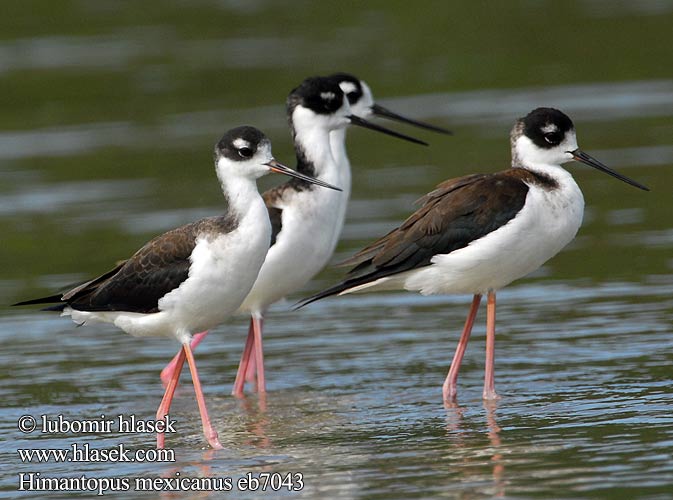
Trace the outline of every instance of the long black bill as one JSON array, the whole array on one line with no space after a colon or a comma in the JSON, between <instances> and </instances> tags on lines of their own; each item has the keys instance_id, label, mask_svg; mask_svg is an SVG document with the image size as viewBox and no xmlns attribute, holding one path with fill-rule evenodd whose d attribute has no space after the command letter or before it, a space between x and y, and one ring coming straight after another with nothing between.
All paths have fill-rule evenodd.
<instances>
[{"instance_id":1,"label":"long black bill","mask_svg":"<svg viewBox=\"0 0 673 500\"><path fill-rule=\"evenodd\" d=\"M371 110L375 115L408 124L421 128L440 133L449 135L453 135L452 131L430 124L418 121L405 117L377 104L371 105Z\"/></svg>"},{"instance_id":2,"label":"long black bill","mask_svg":"<svg viewBox=\"0 0 673 500\"><path fill-rule=\"evenodd\" d=\"M428 143L412 137L397 132L375 124L371 122L365 120L355 115L349 115L348 117L351 123L351 124L359 126L373 130L414 143L426 146L428 146Z\"/></svg>"},{"instance_id":3,"label":"long black bill","mask_svg":"<svg viewBox=\"0 0 673 500\"><path fill-rule=\"evenodd\" d=\"M589 155L578 148L578 149L569 152L575 160L595 168L612 176L626 183L643 190L649 191L649 188L613 170Z\"/></svg>"},{"instance_id":4,"label":"long black bill","mask_svg":"<svg viewBox=\"0 0 673 500\"><path fill-rule=\"evenodd\" d=\"M342 189L338 187L332 185L309 176L302 174L293 170L274 159L265 164L270 167L271 172L282 174L300 179L307 182L338 191L342 191Z\"/></svg>"}]
</instances>

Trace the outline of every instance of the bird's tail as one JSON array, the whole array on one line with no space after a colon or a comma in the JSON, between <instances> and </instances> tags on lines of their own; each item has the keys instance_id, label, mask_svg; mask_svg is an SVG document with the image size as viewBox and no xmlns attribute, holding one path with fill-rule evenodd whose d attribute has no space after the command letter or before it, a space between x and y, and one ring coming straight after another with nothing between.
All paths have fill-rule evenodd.
<instances>
[{"instance_id":1,"label":"bird's tail","mask_svg":"<svg viewBox=\"0 0 673 500\"><path fill-rule=\"evenodd\" d=\"M56 295L23 301L12 304L10 306L21 306L43 304L56 304L51 306L42 308L41 310L46 311L51 311L62 312L65 308L67 304L62 301L62 294L58 294Z\"/></svg>"},{"instance_id":2,"label":"bird's tail","mask_svg":"<svg viewBox=\"0 0 673 500\"><path fill-rule=\"evenodd\" d=\"M337 295L353 287L353 283L350 282L350 280L346 280L322 291L314 295L301 300L294 305L293 310L299 309L311 303L316 301L330 296Z\"/></svg>"}]
</instances>

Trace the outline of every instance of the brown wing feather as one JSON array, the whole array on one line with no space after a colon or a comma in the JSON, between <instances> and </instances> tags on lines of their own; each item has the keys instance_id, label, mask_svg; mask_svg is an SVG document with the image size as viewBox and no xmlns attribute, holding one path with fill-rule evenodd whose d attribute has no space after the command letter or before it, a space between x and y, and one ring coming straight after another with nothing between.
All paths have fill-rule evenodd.
<instances>
[{"instance_id":1,"label":"brown wing feather","mask_svg":"<svg viewBox=\"0 0 673 500\"><path fill-rule=\"evenodd\" d=\"M158 312L158 300L180 285L188 277L191 264L190 257L199 236L211 234L218 234L231 231L235 226L235 222L226 217L210 217L170 231L151 240L120 266L117 273L100 283L94 282L96 287L88 287L80 291L68 301L69 305L79 310L116 310L147 313Z\"/></svg>"},{"instance_id":2,"label":"brown wing feather","mask_svg":"<svg viewBox=\"0 0 673 500\"><path fill-rule=\"evenodd\" d=\"M492 174L476 174L446 181L418 201L423 204L397 228L357 253L343 264L356 266L349 271L344 281L302 302L302 306L325 296L336 294L357 286L375 281L382 278L429 265L435 255L446 254L461 248L495 230L510 221L523 207L529 188L519 175L512 175L512 170Z\"/></svg>"},{"instance_id":3,"label":"brown wing feather","mask_svg":"<svg viewBox=\"0 0 673 500\"><path fill-rule=\"evenodd\" d=\"M445 181L441 183L432 191L415 201L420 207L399 226L349 258L339 263L339 266L354 266L371 259L381 251L385 249L391 252L396 242L401 241L399 236L422 221L423 231L429 234L436 234L442 231L442 218L428 216L441 200L445 199L454 191L477 181L486 176L481 174L475 174Z\"/></svg>"},{"instance_id":4,"label":"brown wing feather","mask_svg":"<svg viewBox=\"0 0 673 500\"><path fill-rule=\"evenodd\" d=\"M81 284L63 294L23 302L16 305L62 302L52 310L61 310L67 305L82 311L123 311L147 313L157 312L159 299L180 285L188 276L191 263L190 258L197 239L200 235L219 234L232 231L236 226L236 220L224 216L208 218L177 228L152 239L127 260L120 263L113 269L94 279Z\"/></svg>"}]
</instances>

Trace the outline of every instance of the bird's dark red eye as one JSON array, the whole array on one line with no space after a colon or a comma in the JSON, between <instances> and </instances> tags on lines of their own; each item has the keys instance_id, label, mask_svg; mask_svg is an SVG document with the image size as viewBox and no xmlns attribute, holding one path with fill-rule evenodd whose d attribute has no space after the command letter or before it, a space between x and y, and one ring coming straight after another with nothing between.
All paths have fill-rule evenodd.
<instances>
[{"instance_id":1,"label":"bird's dark red eye","mask_svg":"<svg viewBox=\"0 0 673 500\"><path fill-rule=\"evenodd\" d=\"M556 131L557 132L549 132L544 134L543 136L546 142L550 144L555 145L560 143L562 139L562 135L560 132Z\"/></svg>"},{"instance_id":2,"label":"bird's dark red eye","mask_svg":"<svg viewBox=\"0 0 673 500\"><path fill-rule=\"evenodd\" d=\"M238 150L239 157L240 156L243 158L250 158L253 154L253 150L247 147L243 147Z\"/></svg>"}]
</instances>

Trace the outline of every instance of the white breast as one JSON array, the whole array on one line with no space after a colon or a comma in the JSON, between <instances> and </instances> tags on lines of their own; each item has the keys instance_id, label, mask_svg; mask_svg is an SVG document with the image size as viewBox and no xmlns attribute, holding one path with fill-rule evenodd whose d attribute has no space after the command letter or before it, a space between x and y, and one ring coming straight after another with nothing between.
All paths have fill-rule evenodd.
<instances>
[{"instance_id":1,"label":"white breast","mask_svg":"<svg viewBox=\"0 0 673 500\"><path fill-rule=\"evenodd\" d=\"M282 209L282 228L275 243L269 250L252 290L239 309L243 312L263 312L271 304L302 287L327 264L334 251L343 227L350 189L350 170L334 179L320 178L343 188L342 192L319 188L301 191L286 192L287 198L276 205Z\"/></svg>"},{"instance_id":2,"label":"white breast","mask_svg":"<svg viewBox=\"0 0 673 500\"><path fill-rule=\"evenodd\" d=\"M181 286L165 296L159 302L159 308L163 311L171 312L173 322L184 323L192 332L206 330L215 326L223 321L237 309L251 288L265 257L270 237L270 224L266 220L266 232L259 227L255 227L255 231L246 231L244 227L239 227L230 233L214 238L201 238L193 252L189 277Z\"/></svg>"}]
</instances>

